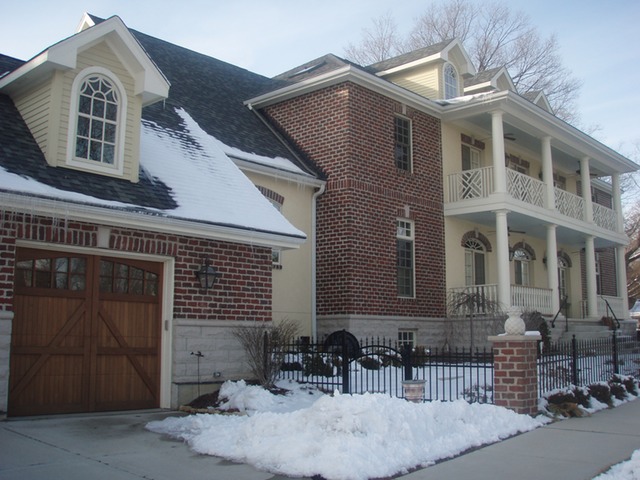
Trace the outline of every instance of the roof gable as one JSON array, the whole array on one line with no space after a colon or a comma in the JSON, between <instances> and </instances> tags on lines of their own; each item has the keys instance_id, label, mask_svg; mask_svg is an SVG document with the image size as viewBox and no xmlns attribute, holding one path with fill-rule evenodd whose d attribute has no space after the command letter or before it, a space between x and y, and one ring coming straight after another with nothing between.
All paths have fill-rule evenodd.
<instances>
[{"instance_id":1,"label":"roof gable","mask_svg":"<svg viewBox=\"0 0 640 480\"><path fill-rule=\"evenodd\" d=\"M516 90L510 75L505 67L496 67L498 68L489 69L478 73L472 77L466 78L464 82L464 90L465 94L472 94L497 90L505 90L516 91Z\"/></svg>"},{"instance_id":2,"label":"roof gable","mask_svg":"<svg viewBox=\"0 0 640 480\"><path fill-rule=\"evenodd\" d=\"M141 96L144 106L167 97L170 85L164 75L151 60L142 47L132 35L119 17L115 16L98 24L91 28L87 28L53 45L0 79L0 90L10 95L23 89L27 89L46 75L58 69L64 70L76 68L79 53L88 49L103 41L107 42L135 79L134 94Z\"/></svg>"}]
</instances>

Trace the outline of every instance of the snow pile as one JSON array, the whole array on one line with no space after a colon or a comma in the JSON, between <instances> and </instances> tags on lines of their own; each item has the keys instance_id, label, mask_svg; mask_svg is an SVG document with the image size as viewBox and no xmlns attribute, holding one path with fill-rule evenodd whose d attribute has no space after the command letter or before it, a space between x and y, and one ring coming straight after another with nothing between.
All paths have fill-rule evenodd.
<instances>
[{"instance_id":1,"label":"snow pile","mask_svg":"<svg viewBox=\"0 0 640 480\"><path fill-rule=\"evenodd\" d=\"M320 475L326 479L359 480L391 476L453 456L471 448L501 440L509 436L541 426L546 420L533 418L491 405L471 404L461 400L453 402L412 403L382 394L346 395L322 395L298 388L280 399L269 399L269 392L257 393L255 388L239 382L224 384L224 396L228 396L228 407L246 411L249 415L235 416L201 414L184 417L173 417L146 425L149 430L184 440L197 453L219 456L233 461L251 464L259 469L282 475L307 476Z\"/></svg>"},{"instance_id":2,"label":"snow pile","mask_svg":"<svg viewBox=\"0 0 640 480\"><path fill-rule=\"evenodd\" d=\"M606 472L594 478L593 480L633 480L640 479L640 450L636 450L629 461L615 465Z\"/></svg>"}]
</instances>

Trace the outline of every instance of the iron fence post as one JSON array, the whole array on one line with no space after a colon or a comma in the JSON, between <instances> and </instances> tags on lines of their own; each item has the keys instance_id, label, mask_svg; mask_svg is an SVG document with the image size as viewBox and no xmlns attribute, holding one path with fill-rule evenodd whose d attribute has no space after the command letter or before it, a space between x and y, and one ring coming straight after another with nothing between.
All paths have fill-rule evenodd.
<instances>
[{"instance_id":1,"label":"iron fence post","mask_svg":"<svg viewBox=\"0 0 640 480\"><path fill-rule=\"evenodd\" d=\"M408 381L413 380L413 375L411 354L412 354L411 348L409 344L405 344L401 350L402 361L404 369L404 381L410 380Z\"/></svg>"},{"instance_id":2,"label":"iron fence post","mask_svg":"<svg viewBox=\"0 0 640 480\"><path fill-rule=\"evenodd\" d=\"M347 340L346 330L342 330L342 394L350 394L350 361Z\"/></svg>"},{"instance_id":3,"label":"iron fence post","mask_svg":"<svg viewBox=\"0 0 640 480\"><path fill-rule=\"evenodd\" d=\"M571 347L571 371L572 381L574 385L579 386L578 379L578 375L577 360L578 362L577 353L577 343L576 336L572 334Z\"/></svg>"},{"instance_id":4,"label":"iron fence post","mask_svg":"<svg viewBox=\"0 0 640 480\"><path fill-rule=\"evenodd\" d=\"M619 363L618 354L616 329L614 329L612 335L612 344L613 342L612 349L613 358L614 372L615 374L619 374Z\"/></svg>"}]
</instances>

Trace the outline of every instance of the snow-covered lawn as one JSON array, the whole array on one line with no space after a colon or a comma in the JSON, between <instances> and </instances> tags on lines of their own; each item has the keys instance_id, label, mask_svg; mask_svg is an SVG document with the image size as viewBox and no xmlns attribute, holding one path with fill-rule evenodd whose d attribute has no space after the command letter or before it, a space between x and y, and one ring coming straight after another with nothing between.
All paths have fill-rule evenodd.
<instances>
[{"instance_id":1,"label":"snow-covered lawn","mask_svg":"<svg viewBox=\"0 0 640 480\"><path fill-rule=\"evenodd\" d=\"M228 399L222 408L239 410L244 415L215 415L203 414L169 418L146 425L149 430L184 440L195 452L223 457L229 460L250 464L261 470L283 475L308 477L319 475L329 480L362 480L391 476L429 465L475 447L498 441L518 433L534 429L548 422L546 418L532 418L489 404L470 404L463 400L447 402L412 403L383 394L343 395L337 393L331 396L293 382L282 382L277 386L291 390L287 395L274 395L257 386L248 386L242 381L224 383L219 396Z\"/></svg>"}]
</instances>

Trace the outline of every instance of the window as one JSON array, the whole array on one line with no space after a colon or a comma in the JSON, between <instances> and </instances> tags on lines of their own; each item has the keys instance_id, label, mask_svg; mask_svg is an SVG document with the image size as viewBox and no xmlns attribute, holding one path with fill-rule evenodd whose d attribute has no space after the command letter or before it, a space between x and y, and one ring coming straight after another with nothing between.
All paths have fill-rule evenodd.
<instances>
[{"instance_id":1,"label":"window","mask_svg":"<svg viewBox=\"0 0 640 480\"><path fill-rule=\"evenodd\" d=\"M123 169L122 162L124 151L124 120L126 112L126 98L122 84L107 69L97 68L83 70L75 79L72 88L72 109L70 117L68 155L67 163L72 165L108 173L122 174Z\"/></svg>"},{"instance_id":2,"label":"window","mask_svg":"<svg viewBox=\"0 0 640 480\"><path fill-rule=\"evenodd\" d=\"M272 248L272 264L274 268L278 269L282 268L281 256L282 250L279 248ZM276 209L281 213L282 207L282 203L268 195L267 198ZM282 197L279 198L283 201L285 200ZM263 194L265 193L262 188ZM271 192L274 193L276 192Z\"/></svg>"},{"instance_id":3,"label":"window","mask_svg":"<svg viewBox=\"0 0 640 480\"><path fill-rule=\"evenodd\" d=\"M529 286L531 283L530 273L531 261L531 257L529 253L523 248L517 248L514 252L513 258L514 262L515 276L515 285Z\"/></svg>"},{"instance_id":4,"label":"window","mask_svg":"<svg viewBox=\"0 0 640 480\"><path fill-rule=\"evenodd\" d=\"M412 222L407 220L397 220L397 287L398 295L402 297L414 297L414 227Z\"/></svg>"},{"instance_id":5,"label":"window","mask_svg":"<svg viewBox=\"0 0 640 480\"><path fill-rule=\"evenodd\" d=\"M483 285L486 283L485 278L485 249L483 244L475 238L470 238L464 243L465 265L465 286L479 285Z\"/></svg>"},{"instance_id":6,"label":"window","mask_svg":"<svg viewBox=\"0 0 640 480\"><path fill-rule=\"evenodd\" d=\"M395 117L394 131L395 139L395 160L397 168L406 171L411 171L412 166L411 158L412 154L411 147L411 122L409 119L402 117Z\"/></svg>"},{"instance_id":7,"label":"window","mask_svg":"<svg viewBox=\"0 0 640 480\"><path fill-rule=\"evenodd\" d=\"M568 279L569 268L569 264L565 258L559 255L557 260L558 264L558 285L560 302L562 302L565 297L568 297L569 292Z\"/></svg>"},{"instance_id":8,"label":"window","mask_svg":"<svg viewBox=\"0 0 640 480\"><path fill-rule=\"evenodd\" d=\"M601 295L602 293L602 287L601 264L601 260L600 255L597 251L595 254L595 267L596 281L596 285L597 295Z\"/></svg>"},{"instance_id":9,"label":"window","mask_svg":"<svg viewBox=\"0 0 640 480\"><path fill-rule=\"evenodd\" d=\"M468 145L462 144L462 170L465 171L480 168L480 150L479 150Z\"/></svg>"},{"instance_id":10,"label":"window","mask_svg":"<svg viewBox=\"0 0 640 480\"><path fill-rule=\"evenodd\" d=\"M458 96L458 76L455 68L451 63L445 64L443 73L444 77L444 98L447 99L454 98Z\"/></svg>"},{"instance_id":11,"label":"window","mask_svg":"<svg viewBox=\"0 0 640 480\"><path fill-rule=\"evenodd\" d=\"M415 332L412 330L406 330L400 329L398 332L398 338L397 345L399 349L403 349L407 346L413 349L415 346Z\"/></svg>"},{"instance_id":12,"label":"window","mask_svg":"<svg viewBox=\"0 0 640 480\"><path fill-rule=\"evenodd\" d=\"M15 282L18 287L39 288L78 291L84 291L86 287L86 274L87 276L86 258L82 257L64 257L41 258L21 260L16 262L16 271Z\"/></svg>"}]
</instances>

